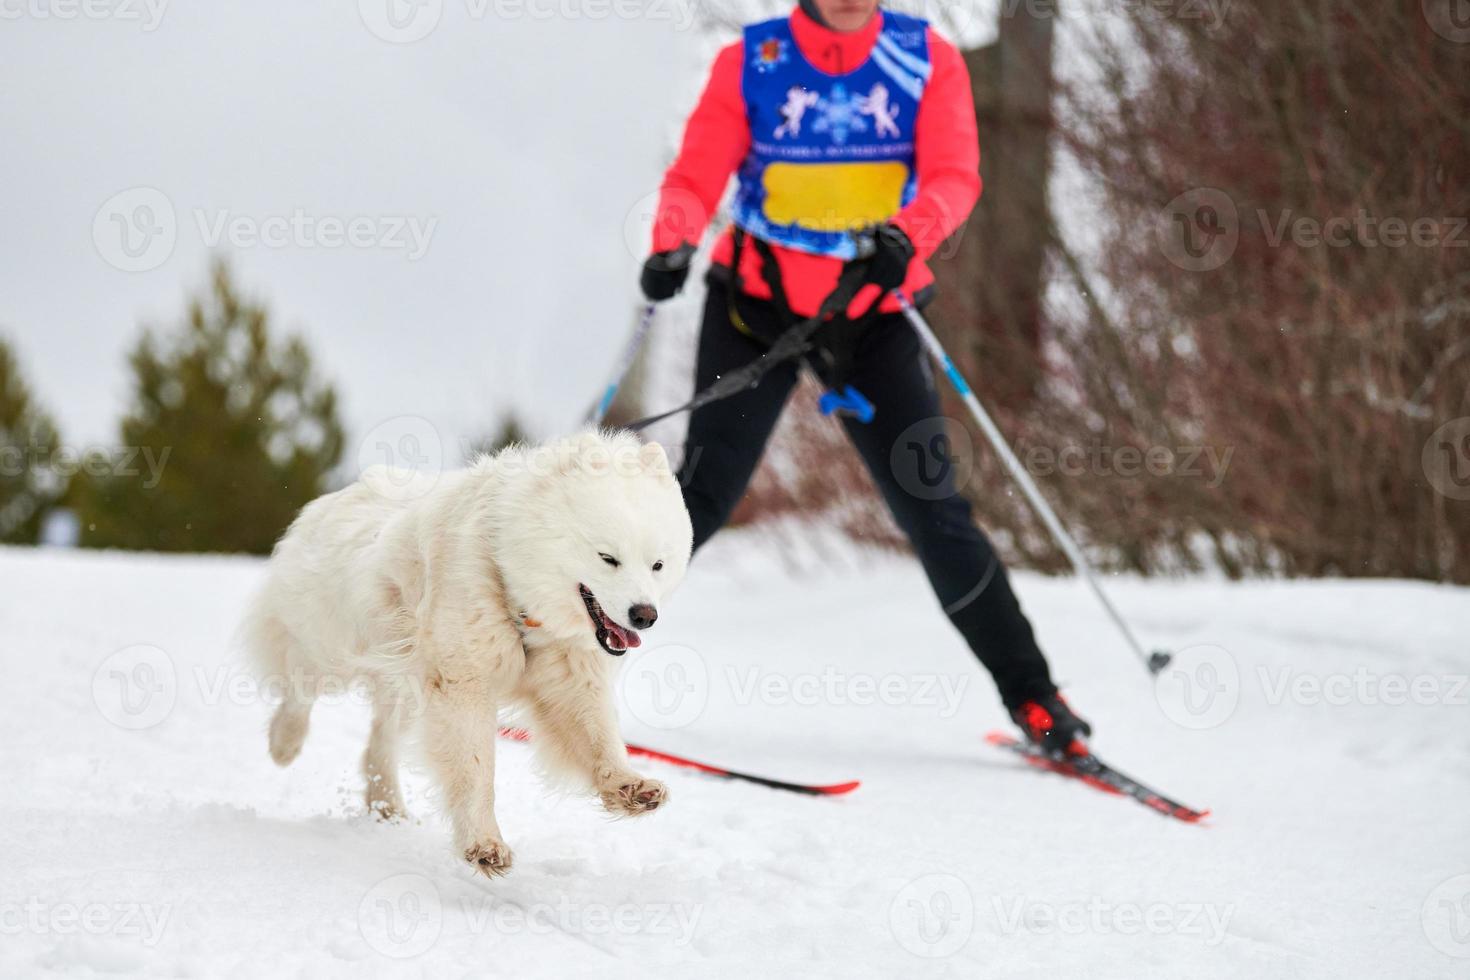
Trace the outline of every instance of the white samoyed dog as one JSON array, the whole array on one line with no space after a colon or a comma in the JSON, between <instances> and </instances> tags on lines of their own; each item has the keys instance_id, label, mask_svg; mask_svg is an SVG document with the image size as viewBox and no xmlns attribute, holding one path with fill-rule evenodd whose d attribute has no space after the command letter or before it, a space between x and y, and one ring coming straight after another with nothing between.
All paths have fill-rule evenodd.
<instances>
[{"instance_id":1,"label":"white samoyed dog","mask_svg":"<svg viewBox=\"0 0 1470 980\"><path fill-rule=\"evenodd\" d=\"M303 510L274 549L266 582L242 626L242 643L262 676L284 680L285 696L269 726L269 750L276 763L287 766L301 750L321 683L363 683L373 694L374 714L363 762L368 808L387 819L404 814L397 772L402 737L416 735L453 827L455 848L488 876L506 873L513 858L496 820L494 777L498 711L521 708L545 768L598 795L605 809L618 816L648 813L668 801L667 787L632 770L617 724L611 681L617 658L640 643L638 631L654 625L661 604L684 577L693 542L690 520L663 448L604 431L536 447L514 447L433 479L375 467L351 486L318 499Z\"/></svg>"}]
</instances>

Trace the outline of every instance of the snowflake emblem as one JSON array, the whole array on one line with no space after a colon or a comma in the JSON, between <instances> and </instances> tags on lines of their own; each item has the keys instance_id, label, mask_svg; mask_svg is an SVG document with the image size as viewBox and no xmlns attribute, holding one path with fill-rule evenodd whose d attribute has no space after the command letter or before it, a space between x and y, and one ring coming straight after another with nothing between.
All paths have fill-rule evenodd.
<instances>
[{"instance_id":1,"label":"snowflake emblem","mask_svg":"<svg viewBox=\"0 0 1470 980\"><path fill-rule=\"evenodd\" d=\"M751 64L756 71L763 73L771 71L789 61L788 44L783 38L770 37L756 44Z\"/></svg>"},{"instance_id":2,"label":"snowflake emblem","mask_svg":"<svg viewBox=\"0 0 1470 980\"><path fill-rule=\"evenodd\" d=\"M840 146L845 144L850 133L867 131L868 123L864 117L862 101L853 98L842 83L835 83L827 97L818 101L815 109L817 116L811 127L814 132L829 133L834 143Z\"/></svg>"}]
</instances>

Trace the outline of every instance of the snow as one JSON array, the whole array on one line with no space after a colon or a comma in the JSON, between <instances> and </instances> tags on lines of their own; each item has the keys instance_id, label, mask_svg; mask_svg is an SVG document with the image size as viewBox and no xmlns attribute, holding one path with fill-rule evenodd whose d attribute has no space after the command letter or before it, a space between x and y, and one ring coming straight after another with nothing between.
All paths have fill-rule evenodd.
<instances>
[{"instance_id":1,"label":"snow","mask_svg":"<svg viewBox=\"0 0 1470 980\"><path fill-rule=\"evenodd\" d=\"M1097 724L1096 749L1121 768L1215 815L1194 827L1025 766L983 743L983 732L1006 724L992 688L934 607L919 570L904 558L848 551L839 569L788 568L736 532L705 551L644 648L629 656L621 689L628 739L740 768L796 779L864 781L846 798L814 799L723 781L648 761L640 767L671 784L671 805L641 820L611 821L589 799L546 791L521 744L499 746L498 812L517 859L510 877L487 882L456 860L420 775L407 781L414 824L383 826L363 817L357 768L368 718L350 693L318 708L302 758L280 771L265 754L266 699L232 667L229 634L263 565L251 559L0 550L1 630L10 695L0 726L0 971L1 976L518 976L776 975L863 977L1457 977L1470 967L1470 727L1466 723L1470 590L1395 582L1112 582L1112 593L1143 635L1183 652L1155 690L1077 581L1018 575L1018 588L1074 704Z\"/></svg>"}]
</instances>

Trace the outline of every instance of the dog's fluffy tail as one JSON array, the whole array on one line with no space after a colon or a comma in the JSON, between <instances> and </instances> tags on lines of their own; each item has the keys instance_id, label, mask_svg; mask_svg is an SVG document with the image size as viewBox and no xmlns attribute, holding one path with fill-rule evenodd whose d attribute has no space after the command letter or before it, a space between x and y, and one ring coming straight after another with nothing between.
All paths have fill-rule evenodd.
<instances>
[{"instance_id":1,"label":"dog's fluffy tail","mask_svg":"<svg viewBox=\"0 0 1470 980\"><path fill-rule=\"evenodd\" d=\"M271 681L288 676L293 666L291 653L293 646L289 632L275 613L267 584L252 600L239 629L237 643L245 655L255 675L262 681Z\"/></svg>"}]
</instances>

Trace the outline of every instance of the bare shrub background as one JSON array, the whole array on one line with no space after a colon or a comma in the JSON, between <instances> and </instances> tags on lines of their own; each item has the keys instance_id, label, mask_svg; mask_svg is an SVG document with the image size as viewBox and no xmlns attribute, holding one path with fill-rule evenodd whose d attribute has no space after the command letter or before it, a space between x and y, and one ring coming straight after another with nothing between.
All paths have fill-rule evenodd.
<instances>
[{"instance_id":1,"label":"bare shrub background","mask_svg":"<svg viewBox=\"0 0 1470 980\"><path fill-rule=\"evenodd\" d=\"M1456 243L1383 245L1381 221L1431 219L1439 235L1468 237L1459 221L1470 214L1470 50L1435 33L1418 4L1236 1L1222 22L1162 16L1145 5L1076 17L1049 111L993 97L973 51L987 184L982 212L1009 193L993 176L1032 162L1038 130L1048 138L1048 167L1084 175L1087 194L1053 192L1034 219L1045 240L1044 301L1034 342L996 342L1012 331L986 299L985 270L1006 267L997 243L1016 228L974 234L946 251L937 271L950 296L934 306L933 322L1020 452L1204 447L1231 458L1224 475L1135 473L1107 467L1075 476L1037 474L1047 494L1104 567L1148 574L1216 566L1228 574L1399 576L1470 582L1470 506L1433 489L1421 461L1431 434L1447 421L1470 415L1470 249ZM892 543L899 540L838 428L797 407L784 422L737 518L746 521L833 510L860 537ZM981 522L1013 562L1053 572L1066 565L978 434L976 468L967 488ZM1224 193L1239 242L1220 267L1192 272L1176 263L1181 228L1168 207L1178 196L1205 187ZM1334 245L1293 240L1295 220L1357 219L1371 215L1370 228Z\"/></svg>"},{"instance_id":2,"label":"bare shrub background","mask_svg":"<svg viewBox=\"0 0 1470 980\"><path fill-rule=\"evenodd\" d=\"M1444 422L1470 414L1470 253L1463 224L1470 209L1470 49L1433 33L1417 3L1280 3L1240 0L1221 26L1146 14L1095 26L1084 46L1097 77L1062 88L1059 135L1102 189L1098 249L1083 257L1057 239L1058 263L1082 301L1054 308L1049 394L1018 427L1053 445L1098 438L1110 446L1207 444L1236 454L1218 490L1190 477L1089 478L1052 484L1070 517L1124 566L1146 571L1199 561L1199 541L1229 574L1275 571L1296 575L1391 575L1470 581L1470 508L1433 490L1420 461L1429 436ZM1220 268L1190 273L1172 262L1168 202L1197 187L1223 190L1237 210L1238 246ZM1283 219L1357 219L1361 211L1378 221L1432 219L1442 235L1458 234L1458 244L1385 246L1381 226L1340 246L1274 241Z\"/></svg>"}]
</instances>

